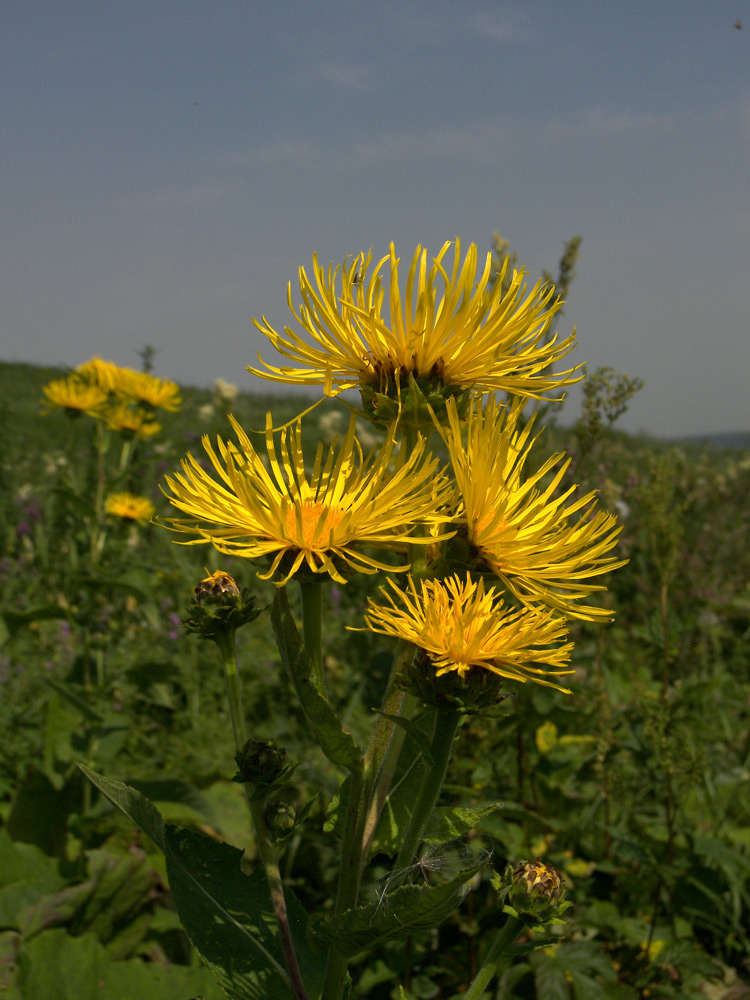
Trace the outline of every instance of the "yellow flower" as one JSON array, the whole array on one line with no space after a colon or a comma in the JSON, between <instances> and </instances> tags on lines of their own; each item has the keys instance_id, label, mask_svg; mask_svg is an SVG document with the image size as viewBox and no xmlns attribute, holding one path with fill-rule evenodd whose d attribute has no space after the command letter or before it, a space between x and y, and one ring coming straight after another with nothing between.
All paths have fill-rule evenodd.
<instances>
[{"instance_id":1,"label":"yellow flower","mask_svg":"<svg viewBox=\"0 0 750 1000\"><path fill-rule=\"evenodd\" d=\"M111 362L102 359L98 357L94 357L78 366L76 372L80 377L89 383L97 386L110 395L115 393L129 369L124 369Z\"/></svg>"},{"instance_id":2,"label":"yellow flower","mask_svg":"<svg viewBox=\"0 0 750 1000\"><path fill-rule=\"evenodd\" d=\"M130 369L124 369L120 383L117 388L118 394L142 404L171 411L178 411L182 403L179 386L170 380L162 379L145 372L140 372Z\"/></svg>"},{"instance_id":3,"label":"yellow flower","mask_svg":"<svg viewBox=\"0 0 750 1000\"><path fill-rule=\"evenodd\" d=\"M126 434L135 435L145 438L158 434L161 430L161 426L158 422L151 420L149 414L142 410L133 408L123 401L107 412L106 418L108 426L112 429Z\"/></svg>"},{"instance_id":4,"label":"yellow flower","mask_svg":"<svg viewBox=\"0 0 750 1000\"><path fill-rule=\"evenodd\" d=\"M204 435L203 445L221 482L217 482L190 454L182 463L182 473L167 478L169 501L189 516L182 519L167 519L167 526L176 531L200 536L187 544L211 543L222 553L250 558L272 558L269 570L258 576L267 580L280 568L286 582L302 567L316 574L327 573L336 582L345 583L341 570L345 565L358 572L373 573L380 569L394 570L363 552L362 548L402 549L407 544L427 544L431 539L409 534L415 524L431 528L450 520L441 510L450 495L450 485L438 471L436 458L425 457L425 442L422 438L411 455L391 468L393 438L364 459L355 435L354 416L337 453L332 445L323 463L323 444L319 444L311 474L306 471L301 441L301 425L281 431L280 455L273 440L271 413L267 414L266 441L270 472L235 418L229 417L241 447L218 439L218 454Z\"/></svg>"},{"instance_id":5,"label":"yellow flower","mask_svg":"<svg viewBox=\"0 0 750 1000\"><path fill-rule=\"evenodd\" d=\"M412 376L423 390L467 388L481 391L500 390L532 398L579 380L575 368L555 375L546 370L574 349L574 335L557 344L556 335L546 342L550 322L562 303L554 298L554 287L539 281L527 295L523 272L515 272L506 294L502 291L504 271L492 285L492 255L488 253L482 270L477 278L477 248L473 243L460 264L460 242L456 239L453 265L450 274L442 263L450 244L446 242L427 270L427 250L418 246L410 267L402 303L398 274L399 259L393 246L367 279L372 254L359 256L342 267L324 269L313 256L314 280L309 279L303 267L298 270L302 303L297 313L292 305L290 284L287 303L308 336L304 337L285 326L283 334L276 332L264 318L254 323L281 353L303 367L274 367L260 359L265 369L248 368L251 373L274 381L324 386L328 396L353 387L370 387L396 398ZM383 295L381 271L386 262L390 264L389 321L382 318Z\"/></svg>"},{"instance_id":6,"label":"yellow flower","mask_svg":"<svg viewBox=\"0 0 750 1000\"><path fill-rule=\"evenodd\" d=\"M407 590L400 589L392 580L388 581L398 600L380 588L389 605L382 606L369 599L365 621L371 631L404 639L425 651L438 676L456 672L462 679L467 673L486 670L500 677L523 682L529 680L568 692L548 677L573 673L568 666L573 644L553 645L568 637L565 620L549 611L529 608L513 609L506 607L494 587L486 591L483 579L475 583L468 574L464 582L456 576L440 581L422 581L419 590L410 576Z\"/></svg>"},{"instance_id":7,"label":"yellow flower","mask_svg":"<svg viewBox=\"0 0 750 1000\"><path fill-rule=\"evenodd\" d=\"M503 408L491 395L483 411L481 398L474 401L467 419L466 445L462 440L461 425L455 405L449 400L447 407L449 426L442 432L447 444L460 497L459 516L476 559L475 568L492 571L522 603L543 603L572 617L592 621L612 618L611 610L575 603L605 586L587 580L623 566L627 561L608 554L616 544L620 530L615 516L605 512L594 512L596 490L569 503L576 486L557 492L570 460L561 453L554 454L535 472L524 478L524 467L535 439L529 440L533 419L519 430L522 402ZM544 479L556 469L549 482Z\"/></svg>"},{"instance_id":8,"label":"yellow flower","mask_svg":"<svg viewBox=\"0 0 750 1000\"><path fill-rule=\"evenodd\" d=\"M105 510L107 514L129 520L144 523L152 519L155 513L155 506L148 498L127 492L122 492L108 496L105 502Z\"/></svg>"},{"instance_id":9,"label":"yellow flower","mask_svg":"<svg viewBox=\"0 0 750 1000\"><path fill-rule=\"evenodd\" d=\"M49 406L61 408L72 414L77 413L86 413L92 416L101 416L101 408L107 401L107 395L102 389L95 385L90 385L73 376L64 379L54 380L42 388Z\"/></svg>"}]
</instances>

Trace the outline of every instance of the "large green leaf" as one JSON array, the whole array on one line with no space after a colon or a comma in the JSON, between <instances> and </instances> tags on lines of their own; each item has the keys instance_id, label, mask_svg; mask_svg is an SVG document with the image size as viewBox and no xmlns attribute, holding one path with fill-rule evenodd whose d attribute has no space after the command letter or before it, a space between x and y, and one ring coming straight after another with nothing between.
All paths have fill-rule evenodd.
<instances>
[{"instance_id":1,"label":"large green leaf","mask_svg":"<svg viewBox=\"0 0 750 1000\"><path fill-rule=\"evenodd\" d=\"M405 936L421 931L431 930L447 918L463 899L469 881L481 868L483 862L477 862L441 885L403 886L370 903L350 909L335 917L311 919L311 935L316 942L335 946L336 950L349 957L388 939Z\"/></svg>"},{"instance_id":2,"label":"large green leaf","mask_svg":"<svg viewBox=\"0 0 750 1000\"><path fill-rule=\"evenodd\" d=\"M299 635L289 604L285 588L277 588L272 610L271 617L278 648L283 662L292 680L304 711L315 732L323 752L332 762L351 769L359 766L363 752L356 744L350 733L344 729L338 717L326 699L320 695L314 684L312 663Z\"/></svg>"},{"instance_id":3,"label":"large green leaf","mask_svg":"<svg viewBox=\"0 0 750 1000\"><path fill-rule=\"evenodd\" d=\"M264 873L259 869L249 877L240 870L242 851L197 833L166 824L154 806L135 790L120 782L105 778L83 767L85 774L118 808L149 835L164 852L171 891L184 928L206 964L232 1000L288 1000L291 996L270 895ZM290 892L286 892L287 911L298 959L311 998L319 996L324 969L322 956L311 950L305 939L307 918L303 909Z\"/></svg>"},{"instance_id":4,"label":"large green leaf","mask_svg":"<svg viewBox=\"0 0 750 1000\"><path fill-rule=\"evenodd\" d=\"M174 965L168 966L136 960L114 962L93 935L71 936L60 928L39 935L23 947L20 953L15 986L23 1000L133 1000L140 998L151 1000L174 1000L202 995L206 1000L226 1000L225 995L206 969L193 969Z\"/></svg>"},{"instance_id":5,"label":"large green leaf","mask_svg":"<svg viewBox=\"0 0 750 1000\"><path fill-rule=\"evenodd\" d=\"M18 928L18 913L24 906L34 903L41 895L55 893L63 887L64 879L60 874L58 862L46 856L44 852L34 845L13 842L5 831L0 831L0 929Z\"/></svg>"}]
</instances>

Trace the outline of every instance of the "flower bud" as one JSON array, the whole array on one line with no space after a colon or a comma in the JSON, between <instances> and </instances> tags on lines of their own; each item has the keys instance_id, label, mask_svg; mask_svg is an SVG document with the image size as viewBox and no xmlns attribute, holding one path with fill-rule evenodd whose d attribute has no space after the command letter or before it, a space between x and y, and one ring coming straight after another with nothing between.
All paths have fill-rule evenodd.
<instances>
[{"instance_id":1,"label":"flower bud","mask_svg":"<svg viewBox=\"0 0 750 1000\"><path fill-rule=\"evenodd\" d=\"M254 785L258 790L268 790L272 786L281 782L292 771L286 761L287 755L285 749L277 747L270 743L257 741L249 739L240 751L235 754L238 771L233 780Z\"/></svg>"},{"instance_id":2,"label":"flower bud","mask_svg":"<svg viewBox=\"0 0 750 1000\"><path fill-rule=\"evenodd\" d=\"M449 672L438 676L428 653L423 650L418 650L413 660L407 667L402 678L402 684L405 690L426 704L444 710L459 708L469 712L476 712L498 704L512 695L502 692L503 678L488 671L479 669L469 671L462 677L456 672Z\"/></svg>"},{"instance_id":3,"label":"flower bud","mask_svg":"<svg viewBox=\"0 0 750 1000\"><path fill-rule=\"evenodd\" d=\"M398 417L400 424L430 430L435 427L433 416L441 423L445 421L446 399L455 397L460 417L465 415L471 398L471 390L444 385L440 374L436 373L432 378L424 377L415 378L413 372L408 372L408 381L398 382L393 375L384 376L382 381L361 385L360 392L364 412L375 424L388 425Z\"/></svg>"},{"instance_id":4,"label":"flower bud","mask_svg":"<svg viewBox=\"0 0 750 1000\"><path fill-rule=\"evenodd\" d=\"M278 801L267 804L265 812L265 820L271 838L276 841L285 840L297 826L297 814L295 809L290 803Z\"/></svg>"},{"instance_id":5,"label":"flower bud","mask_svg":"<svg viewBox=\"0 0 750 1000\"><path fill-rule=\"evenodd\" d=\"M534 861L524 861L515 866L508 864L503 876L496 875L493 881L493 886L498 889L501 900L505 903L504 910L516 917L529 926L541 926L565 923L560 918L562 914L571 904L565 899L566 891L561 872L538 859Z\"/></svg>"},{"instance_id":6,"label":"flower bud","mask_svg":"<svg viewBox=\"0 0 750 1000\"><path fill-rule=\"evenodd\" d=\"M232 576L227 572L219 570L205 578L194 589L194 599L196 603L203 604L215 602L224 603L226 597L240 597L240 590Z\"/></svg>"},{"instance_id":7,"label":"flower bud","mask_svg":"<svg viewBox=\"0 0 750 1000\"><path fill-rule=\"evenodd\" d=\"M181 621L187 630L208 639L216 640L229 631L237 629L255 619L263 609L255 609L255 599L245 590L241 591L229 573L219 570L200 582L196 587L187 617Z\"/></svg>"}]
</instances>

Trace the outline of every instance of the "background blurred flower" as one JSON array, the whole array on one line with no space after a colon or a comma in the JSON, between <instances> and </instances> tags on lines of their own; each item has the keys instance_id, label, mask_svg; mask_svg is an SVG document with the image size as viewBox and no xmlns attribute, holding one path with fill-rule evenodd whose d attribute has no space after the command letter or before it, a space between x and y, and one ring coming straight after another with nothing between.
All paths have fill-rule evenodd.
<instances>
[{"instance_id":1,"label":"background blurred flower","mask_svg":"<svg viewBox=\"0 0 750 1000\"><path fill-rule=\"evenodd\" d=\"M155 514L155 506L148 498L127 492L121 492L108 496L105 502L105 510L107 514L129 520L144 523L152 519Z\"/></svg>"},{"instance_id":2,"label":"background blurred flower","mask_svg":"<svg viewBox=\"0 0 750 1000\"><path fill-rule=\"evenodd\" d=\"M49 408L61 408L72 414L84 413L96 417L100 416L103 407L108 399L107 393L96 385L86 383L72 376L64 379L53 380L42 388Z\"/></svg>"}]
</instances>

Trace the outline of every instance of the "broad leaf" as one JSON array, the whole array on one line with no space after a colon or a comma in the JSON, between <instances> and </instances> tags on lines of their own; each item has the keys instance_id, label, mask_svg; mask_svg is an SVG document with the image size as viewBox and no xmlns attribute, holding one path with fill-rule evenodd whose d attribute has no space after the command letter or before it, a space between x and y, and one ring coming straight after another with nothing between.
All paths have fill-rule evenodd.
<instances>
[{"instance_id":1,"label":"broad leaf","mask_svg":"<svg viewBox=\"0 0 750 1000\"><path fill-rule=\"evenodd\" d=\"M248 877L241 870L242 851L197 833L166 824L154 806L132 788L82 768L87 776L106 796L161 847L166 857L168 880L182 924L206 964L232 1000L288 1000L291 996L271 900L265 876L260 868ZM311 950L305 940L306 914L290 891L285 893L290 926L299 963L311 998L318 996L324 970L322 957Z\"/></svg>"},{"instance_id":2,"label":"broad leaf","mask_svg":"<svg viewBox=\"0 0 750 1000\"><path fill-rule=\"evenodd\" d=\"M208 970L147 963L141 960L113 961L100 943L90 933L74 938L61 928L41 934L25 945L20 955L18 971L15 984L24 1000L131 1000L141 997L151 1000L173 1000L201 995L207 1000L221 1000L225 995L212 979Z\"/></svg>"},{"instance_id":3,"label":"broad leaf","mask_svg":"<svg viewBox=\"0 0 750 1000\"><path fill-rule=\"evenodd\" d=\"M436 808L425 832L424 840L430 843L442 843L463 836L466 832L480 824L481 820L501 807L498 802L482 806L465 808Z\"/></svg>"},{"instance_id":4,"label":"broad leaf","mask_svg":"<svg viewBox=\"0 0 750 1000\"><path fill-rule=\"evenodd\" d=\"M479 862L458 873L455 877L441 885L403 886L368 904L350 909L335 917L311 919L311 935L316 942L335 946L336 950L349 957L383 941L396 937L403 937L421 931L428 931L440 924L459 904L467 891L468 883L483 864Z\"/></svg>"}]
</instances>

